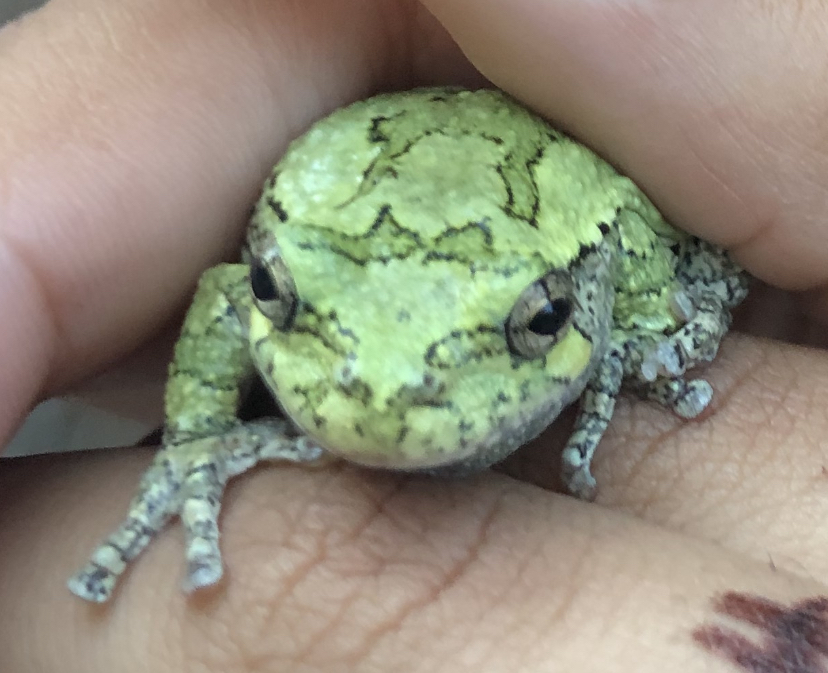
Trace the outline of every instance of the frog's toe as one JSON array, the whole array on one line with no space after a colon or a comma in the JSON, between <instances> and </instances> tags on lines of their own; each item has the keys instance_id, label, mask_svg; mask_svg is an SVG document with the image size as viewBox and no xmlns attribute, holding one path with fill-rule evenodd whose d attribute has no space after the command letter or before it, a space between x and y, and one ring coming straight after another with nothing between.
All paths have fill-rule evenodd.
<instances>
[{"instance_id":1,"label":"frog's toe","mask_svg":"<svg viewBox=\"0 0 828 673\"><path fill-rule=\"evenodd\" d=\"M220 556L207 556L188 560L187 571L187 576L183 584L184 592L191 593L210 586L217 584L223 576L223 569Z\"/></svg>"},{"instance_id":2,"label":"frog's toe","mask_svg":"<svg viewBox=\"0 0 828 673\"><path fill-rule=\"evenodd\" d=\"M75 595L92 602L105 602L111 595L119 578L130 562L144 550L155 534L165 526L172 514L171 502L175 492L174 485L168 481L150 479L134 500L127 517L119 527L93 552L85 566L68 581L68 587ZM157 472L153 469L148 473L153 475Z\"/></svg>"},{"instance_id":3,"label":"frog's toe","mask_svg":"<svg viewBox=\"0 0 828 673\"><path fill-rule=\"evenodd\" d=\"M676 318L680 319L684 323L690 322L696 315L697 311L693 300L686 290L677 290L670 298L670 306Z\"/></svg>"},{"instance_id":4,"label":"frog's toe","mask_svg":"<svg viewBox=\"0 0 828 673\"><path fill-rule=\"evenodd\" d=\"M118 574L95 563L90 561L84 568L68 580L67 587L73 594L84 600L95 603L102 603L107 601L111 596L117 581Z\"/></svg>"},{"instance_id":5,"label":"frog's toe","mask_svg":"<svg viewBox=\"0 0 828 673\"><path fill-rule=\"evenodd\" d=\"M689 419L697 416L705 410L713 397L713 390L711 385L706 380L698 379L693 381L682 382L680 393L676 398L671 408L680 416Z\"/></svg>"},{"instance_id":6,"label":"frog's toe","mask_svg":"<svg viewBox=\"0 0 828 673\"><path fill-rule=\"evenodd\" d=\"M683 352L674 345L668 341L663 341L647 352L643 358L640 370L641 377L644 381L653 382L659 377L675 377L683 374Z\"/></svg>"},{"instance_id":7,"label":"frog's toe","mask_svg":"<svg viewBox=\"0 0 828 673\"><path fill-rule=\"evenodd\" d=\"M562 457L562 479L567 490L573 495L583 500L590 501L595 499L597 492L597 483L590 469L590 460L583 455L577 448L571 447L564 450Z\"/></svg>"},{"instance_id":8,"label":"frog's toe","mask_svg":"<svg viewBox=\"0 0 828 673\"><path fill-rule=\"evenodd\" d=\"M647 386L644 391L646 397L670 409L679 416L687 419L694 418L703 412L710 402L713 396L712 386L705 380L701 379L688 380L680 379L661 379Z\"/></svg>"},{"instance_id":9,"label":"frog's toe","mask_svg":"<svg viewBox=\"0 0 828 673\"><path fill-rule=\"evenodd\" d=\"M184 486L185 495L180 515L186 539L187 578L184 583L185 590L191 592L218 582L223 574L223 567L219 545L219 534L218 519L222 494L226 479L212 462L206 462L190 471Z\"/></svg>"},{"instance_id":10,"label":"frog's toe","mask_svg":"<svg viewBox=\"0 0 828 673\"><path fill-rule=\"evenodd\" d=\"M186 592L190 593L218 583L223 574L223 564L218 542L218 535L207 537L202 533L194 534L185 522L185 530L188 539L186 552L187 564L187 575L182 586ZM217 531L217 523L213 523L215 527Z\"/></svg>"}]
</instances>

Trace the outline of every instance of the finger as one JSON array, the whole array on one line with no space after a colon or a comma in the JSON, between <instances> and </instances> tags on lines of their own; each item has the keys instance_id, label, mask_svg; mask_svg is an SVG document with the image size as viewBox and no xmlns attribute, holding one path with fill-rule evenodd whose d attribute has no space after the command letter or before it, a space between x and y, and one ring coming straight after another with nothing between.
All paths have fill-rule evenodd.
<instances>
[{"instance_id":1,"label":"finger","mask_svg":"<svg viewBox=\"0 0 828 673\"><path fill-rule=\"evenodd\" d=\"M172 3L161 0L53 0L45 8L0 31L0 157L0 259L5 273L0 295L4 318L0 341L5 375L0 380L0 440L37 394L51 391L135 347L180 309L200 270L237 249L246 217L266 170L275 162L287 141L328 110L382 87L406 87L430 77L460 77L471 72L454 46L423 13L389 0L324 2L186 0Z\"/></svg>"},{"instance_id":2,"label":"finger","mask_svg":"<svg viewBox=\"0 0 828 673\"><path fill-rule=\"evenodd\" d=\"M678 226L734 249L737 259L761 279L789 288L823 288L828 276L828 227L824 227L828 178L828 148L823 123L828 96L822 80L828 61L823 44L828 15L826 3L743 0L737 2L632 0L579 3L496 0L424 0L478 67L493 81L567 127L635 178ZM820 292L817 304L826 318L825 294Z\"/></svg>"},{"instance_id":3,"label":"finger","mask_svg":"<svg viewBox=\"0 0 828 673\"><path fill-rule=\"evenodd\" d=\"M725 341L717 360L702 373L716 390L711 407L702 419L685 421L656 406L627 397L620 399L609 430L596 453L595 475L599 485L598 502L667 528L716 543L762 562L771 559L775 566L808 577L828 577L828 531L818 523L828 518L828 444L822 439L828 435L828 415L823 401L828 393L828 353L742 336L732 336ZM529 456L521 456L522 465L512 466L512 472L525 479L554 484L542 475L557 475L561 441L569 429L565 426L532 447Z\"/></svg>"},{"instance_id":4,"label":"finger","mask_svg":"<svg viewBox=\"0 0 828 673\"><path fill-rule=\"evenodd\" d=\"M127 502L129 487L146 464L146 456L122 453L77 457L57 463L20 463L0 473L0 543L5 553L0 578L4 609L0 615L0 662L5 672L29 670L94 673L98 671L177 671L197 667L206 671L470 671L475 670L708 671L713 660L694 640L693 631L712 616L709 599L719 591L744 590L785 602L824 591L824 586L731 554L713 545L662 530L629 517L495 476L459 481L402 478L347 469L333 472L273 468L244 478L231 492L225 517L223 543L230 577L215 592L187 601L180 590L182 552L179 534L166 535L139 561L112 605L101 609L80 603L61 588L66 575Z\"/></svg>"}]
</instances>

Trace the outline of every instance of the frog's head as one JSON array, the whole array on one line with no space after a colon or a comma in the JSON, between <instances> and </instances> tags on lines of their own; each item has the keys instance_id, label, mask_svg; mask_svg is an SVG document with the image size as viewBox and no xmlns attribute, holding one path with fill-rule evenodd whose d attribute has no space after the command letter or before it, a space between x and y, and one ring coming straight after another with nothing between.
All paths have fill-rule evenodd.
<instances>
[{"instance_id":1,"label":"frog's head","mask_svg":"<svg viewBox=\"0 0 828 673\"><path fill-rule=\"evenodd\" d=\"M317 226L285 223L254 241L250 275L255 304L250 323L250 339L257 366L283 409L300 429L331 452L361 464L403 469L422 469L461 461L492 462L537 435L580 393L607 338L611 321L611 289L604 252L593 247L565 268L549 269L540 255L485 255L439 254L433 240L396 249L380 235L362 242ZM475 232L469 231L465 247L474 249Z\"/></svg>"},{"instance_id":2,"label":"frog's head","mask_svg":"<svg viewBox=\"0 0 828 673\"><path fill-rule=\"evenodd\" d=\"M255 304L249 327L256 365L286 412L300 429L329 450L363 464L410 469L425 468L477 458L478 464L492 461L534 436L580 393L608 339L612 323L611 246L604 241L618 210L616 174L582 146L573 143L497 92L457 92L425 90L400 96L381 96L333 113L292 145L267 182L250 227L251 281Z\"/></svg>"}]
</instances>

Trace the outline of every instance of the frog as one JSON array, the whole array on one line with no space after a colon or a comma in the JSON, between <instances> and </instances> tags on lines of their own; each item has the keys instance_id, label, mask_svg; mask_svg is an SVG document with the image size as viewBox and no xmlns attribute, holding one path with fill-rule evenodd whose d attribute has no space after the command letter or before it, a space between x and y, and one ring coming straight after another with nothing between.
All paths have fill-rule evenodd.
<instances>
[{"instance_id":1,"label":"frog","mask_svg":"<svg viewBox=\"0 0 828 673\"><path fill-rule=\"evenodd\" d=\"M628 389L688 419L700 416L714 394L707 380L687 376L690 369L712 360L747 289L746 276L725 250L673 227L637 185L585 146L499 90L432 87L377 95L336 110L293 141L267 178L250 221L240 262L214 265L200 279L169 365L162 446L144 475L125 518L67 584L72 593L93 603L109 600L124 570L175 516L185 532L186 592L216 585L223 575L218 518L226 482L263 461L313 465L333 458L369 468L459 477L491 467L540 434L571 404L579 402L575 423L562 455L561 478L572 495L591 500L597 489L590 465L622 389ZM263 382L279 413L243 420L238 412L251 380Z\"/></svg>"}]
</instances>

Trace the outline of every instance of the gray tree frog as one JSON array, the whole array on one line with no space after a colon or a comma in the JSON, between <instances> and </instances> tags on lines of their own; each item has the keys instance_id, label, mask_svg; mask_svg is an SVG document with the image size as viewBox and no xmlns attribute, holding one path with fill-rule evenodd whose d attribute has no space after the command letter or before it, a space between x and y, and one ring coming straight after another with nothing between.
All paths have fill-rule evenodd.
<instances>
[{"instance_id":1,"label":"gray tree frog","mask_svg":"<svg viewBox=\"0 0 828 673\"><path fill-rule=\"evenodd\" d=\"M244 263L218 265L204 273L176 346L166 391L166 424L163 447L144 476L125 520L69 583L71 591L89 601L107 601L126 566L173 517L179 515L186 535L187 589L215 584L222 575L217 518L225 482L263 460L310 462L331 454L362 465L398 470L461 473L482 469L507 456L547 427L565 407L580 397L580 412L563 456L563 475L571 492L585 498L594 493L590 460L608 424L622 382L687 418L699 415L713 392L705 380L685 380L686 369L713 358L730 322L729 310L746 295L745 277L722 250L671 228L638 187L585 147L557 131L499 91L439 88L381 95L334 112L293 143L268 178L250 224ZM285 416L242 422L236 415L247 382L256 374L263 379Z\"/></svg>"}]
</instances>

